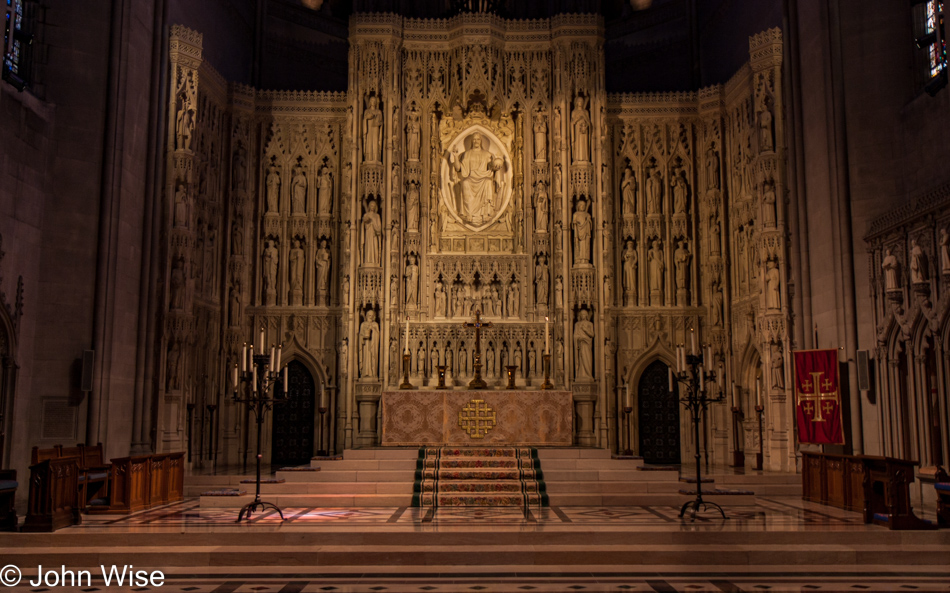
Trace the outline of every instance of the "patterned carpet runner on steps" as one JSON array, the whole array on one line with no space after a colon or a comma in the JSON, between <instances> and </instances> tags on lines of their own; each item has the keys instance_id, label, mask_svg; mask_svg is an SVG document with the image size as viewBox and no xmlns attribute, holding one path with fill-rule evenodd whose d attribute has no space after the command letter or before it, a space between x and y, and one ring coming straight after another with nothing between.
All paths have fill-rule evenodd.
<instances>
[{"instance_id":1,"label":"patterned carpet runner on steps","mask_svg":"<svg viewBox=\"0 0 950 593\"><path fill-rule=\"evenodd\" d=\"M527 447L496 447L474 448L442 447L424 447L419 450L414 487L413 506L421 507L456 506L548 506L548 500L536 449Z\"/></svg>"}]
</instances>

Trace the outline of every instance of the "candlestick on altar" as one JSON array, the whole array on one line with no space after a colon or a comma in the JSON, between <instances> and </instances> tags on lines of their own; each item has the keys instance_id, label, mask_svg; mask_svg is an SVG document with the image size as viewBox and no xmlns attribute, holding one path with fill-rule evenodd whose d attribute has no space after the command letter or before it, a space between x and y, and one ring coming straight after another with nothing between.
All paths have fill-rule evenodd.
<instances>
[{"instance_id":1,"label":"candlestick on altar","mask_svg":"<svg viewBox=\"0 0 950 593\"><path fill-rule=\"evenodd\" d=\"M696 334L694 329L690 329L691 345L691 354L696 357L697 351L697 347Z\"/></svg>"},{"instance_id":2,"label":"candlestick on altar","mask_svg":"<svg viewBox=\"0 0 950 593\"><path fill-rule=\"evenodd\" d=\"M264 327L261 327L260 331L259 340L259 351L263 353L264 351L264 345L265 331Z\"/></svg>"},{"instance_id":3,"label":"candlestick on altar","mask_svg":"<svg viewBox=\"0 0 950 593\"><path fill-rule=\"evenodd\" d=\"M409 316L406 317L405 336L405 345L404 354L410 354L409 343Z\"/></svg>"},{"instance_id":4,"label":"candlestick on altar","mask_svg":"<svg viewBox=\"0 0 950 593\"><path fill-rule=\"evenodd\" d=\"M247 344L245 341L242 348L241 360L242 358L241 372L247 372Z\"/></svg>"}]
</instances>

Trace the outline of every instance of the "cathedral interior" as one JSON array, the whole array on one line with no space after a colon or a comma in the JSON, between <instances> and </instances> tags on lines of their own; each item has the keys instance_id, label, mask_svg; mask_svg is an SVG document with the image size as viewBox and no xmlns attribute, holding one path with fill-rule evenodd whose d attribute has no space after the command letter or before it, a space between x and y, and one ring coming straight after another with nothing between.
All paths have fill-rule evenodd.
<instances>
[{"instance_id":1,"label":"cathedral interior","mask_svg":"<svg viewBox=\"0 0 950 593\"><path fill-rule=\"evenodd\" d=\"M950 113L944 0L87 0L6 0L0 112L0 527L57 534L4 534L3 561L42 581L39 565L134 564L166 571L166 589L199 591L636 590L947 590L950 514L950 335ZM255 489L284 507L232 520ZM495 482L467 486L460 479L488 467ZM706 487L713 508L686 507ZM109 538L128 538L124 552Z\"/></svg>"}]
</instances>

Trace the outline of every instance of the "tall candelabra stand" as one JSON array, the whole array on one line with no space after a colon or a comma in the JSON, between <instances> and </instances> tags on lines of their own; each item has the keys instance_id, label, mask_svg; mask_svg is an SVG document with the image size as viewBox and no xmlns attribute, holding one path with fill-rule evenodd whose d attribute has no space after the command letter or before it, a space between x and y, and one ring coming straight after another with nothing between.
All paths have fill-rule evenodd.
<instances>
[{"instance_id":1,"label":"tall candelabra stand","mask_svg":"<svg viewBox=\"0 0 950 593\"><path fill-rule=\"evenodd\" d=\"M326 389L321 383L318 407L318 411L320 415L320 440L317 453L318 456L327 456L329 447L324 447L324 441L326 437L327 429L325 422L326 415L329 410L329 403Z\"/></svg>"},{"instance_id":2,"label":"tall candelabra stand","mask_svg":"<svg viewBox=\"0 0 950 593\"><path fill-rule=\"evenodd\" d=\"M617 388L621 390L622 408L622 412L624 415L624 419L623 423L625 436L625 448L621 455L628 456L633 456L630 441L631 437L630 416L633 410L631 397L628 384L625 383Z\"/></svg>"},{"instance_id":3,"label":"tall candelabra stand","mask_svg":"<svg viewBox=\"0 0 950 593\"><path fill-rule=\"evenodd\" d=\"M761 471L763 468L763 458L764 454L763 439L763 430L764 408L762 405L756 405L755 410L757 414L759 442L759 449L756 455L756 464L754 469Z\"/></svg>"},{"instance_id":4,"label":"tall candelabra stand","mask_svg":"<svg viewBox=\"0 0 950 593\"><path fill-rule=\"evenodd\" d=\"M712 362L711 348L707 346L705 350L705 356L697 353L695 335L692 334L692 354L687 354L684 345L677 348L677 372L669 371L669 389L672 396L676 397L675 383L681 384L685 392L678 400L690 411L694 429L696 476L696 496L694 500L684 503L679 514L681 519L689 508L691 511L691 520L695 520L696 513L711 508L717 509L725 520L726 516L721 506L712 502L704 501L702 495L702 472L700 446L701 440L700 427L702 416L710 403L718 403L724 400L722 389L722 369L707 372L704 368L704 361ZM707 394L706 383L714 383L718 393L714 398Z\"/></svg>"},{"instance_id":5,"label":"tall candelabra stand","mask_svg":"<svg viewBox=\"0 0 950 593\"><path fill-rule=\"evenodd\" d=\"M235 363L232 377L234 402L246 404L248 410L254 414L257 427L256 483L255 499L240 510L236 523L245 518L249 519L252 512L269 508L275 510L284 521L281 509L272 503L261 500L261 471L262 455L261 451L262 427L266 413L276 404L288 400L287 368L283 369L283 378L275 369L280 367L280 348L275 349L272 345L270 354L263 353L264 329L260 330L260 354L255 354L253 344L249 349L245 346L242 352L241 373Z\"/></svg>"},{"instance_id":6,"label":"tall candelabra stand","mask_svg":"<svg viewBox=\"0 0 950 593\"><path fill-rule=\"evenodd\" d=\"M744 453L741 448L741 429L742 411L735 401L731 409L732 413L733 435L733 467L740 468L744 468L745 462Z\"/></svg>"}]
</instances>

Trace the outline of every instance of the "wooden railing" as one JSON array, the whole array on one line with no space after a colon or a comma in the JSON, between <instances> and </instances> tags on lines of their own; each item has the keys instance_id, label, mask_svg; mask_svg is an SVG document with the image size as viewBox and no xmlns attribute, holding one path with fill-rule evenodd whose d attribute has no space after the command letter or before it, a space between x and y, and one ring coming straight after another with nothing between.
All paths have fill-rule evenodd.
<instances>
[{"instance_id":1,"label":"wooden railing","mask_svg":"<svg viewBox=\"0 0 950 593\"><path fill-rule=\"evenodd\" d=\"M22 531L52 531L81 522L79 503L78 477L80 472L78 457L65 457L47 459L30 466L31 474L29 488L28 511Z\"/></svg>"},{"instance_id":2,"label":"wooden railing","mask_svg":"<svg viewBox=\"0 0 950 593\"><path fill-rule=\"evenodd\" d=\"M113 480L108 507L101 509L92 508L89 512L129 513L182 500L183 496L184 452L135 456L112 459L113 473Z\"/></svg>"}]
</instances>

